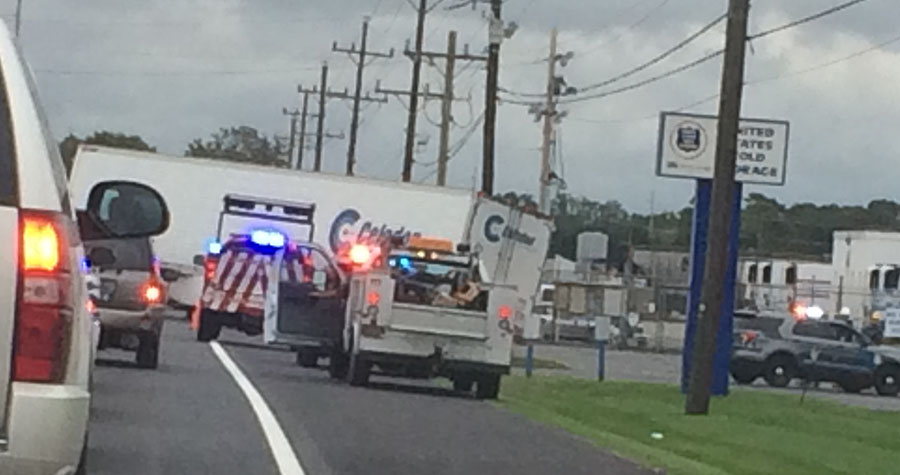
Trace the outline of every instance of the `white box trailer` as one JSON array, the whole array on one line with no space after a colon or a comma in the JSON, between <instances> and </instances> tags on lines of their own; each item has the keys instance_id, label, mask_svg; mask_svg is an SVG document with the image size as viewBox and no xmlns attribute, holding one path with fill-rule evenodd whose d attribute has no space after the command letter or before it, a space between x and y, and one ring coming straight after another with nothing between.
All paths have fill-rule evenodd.
<instances>
[{"instance_id":1,"label":"white box trailer","mask_svg":"<svg viewBox=\"0 0 900 475\"><path fill-rule=\"evenodd\" d=\"M215 238L219 215L225 194L240 194L316 204L314 241L335 252L343 243L376 240L396 236L433 236L471 244L480 254L494 282L517 286L520 299L517 315L530 315L533 297L539 285L540 271L547 253L552 225L549 220L479 196L475 191L275 168L217 160L174 156L94 146L82 146L78 151L69 184L75 200L86 201L88 192L95 183L106 180L130 180L153 186L165 199L172 215L168 232L154 239L154 249L164 266L181 274L191 290L170 286L185 304L195 302L202 288L202 269L194 267L195 256L205 254L208 244ZM231 223L232 226L247 226L253 223ZM292 229L280 230L291 236Z\"/></svg>"}]
</instances>

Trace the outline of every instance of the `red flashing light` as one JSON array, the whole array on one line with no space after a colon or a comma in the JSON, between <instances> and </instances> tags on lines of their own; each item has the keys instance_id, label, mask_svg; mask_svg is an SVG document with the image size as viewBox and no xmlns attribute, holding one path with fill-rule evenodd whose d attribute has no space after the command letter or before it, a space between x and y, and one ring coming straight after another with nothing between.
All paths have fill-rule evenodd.
<instances>
[{"instance_id":1,"label":"red flashing light","mask_svg":"<svg viewBox=\"0 0 900 475\"><path fill-rule=\"evenodd\" d=\"M349 252L349 257L352 263L358 265L365 265L371 262L372 253L368 246L359 244L357 244L352 246Z\"/></svg>"},{"instance_id":2,"label":"red flashing light","mask_svg":"<svg viewBox=\"0 0 900 475\"><path fill-rule=\"evenodd\" d=\"M369 292L367 295L367 300L368 304L374 306L379 304L380 302L380 294L376 292Z\"/></svg>"},{"instance_id":3,"label":"red flashing light","mask_svg":"<svg viewBox=\"0 0 900 475\"><path fill-rule=\"evenodd\" d=\"M150 304L156 304L161 303L163 295L162 287L155 280L151 280L142 286L141 293L141 297L144 302Z\"/></svg>"},{"instance_id":4,"label":"red flashing light","mask_svg":"<svg viewBox=\"0 0 900 475\"><path fill-rule=\"evenodd\" d=\"M506 305L502 305L501 307L500 305L498 312L500 319L504 320L508 320L511 316L512 314L512 310L510 306Z\"/></svg>"}]
</instances>

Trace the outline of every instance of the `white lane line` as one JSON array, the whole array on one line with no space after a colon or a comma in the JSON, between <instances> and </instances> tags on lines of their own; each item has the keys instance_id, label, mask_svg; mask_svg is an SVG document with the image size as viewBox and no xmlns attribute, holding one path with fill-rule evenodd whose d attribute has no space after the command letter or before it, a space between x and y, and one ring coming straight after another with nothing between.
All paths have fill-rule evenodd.
<instances>
[{"instance_id":1,"label":"white lane line","mask_svg":"<svg viewBox=\"0 0 900 475\"><path fill-rule=\"evenodd\" d=\"M298 458L275 416L262 396L231 358L223 347L216 340L209 343L214 353L242 391L253 409L261 426L281 475L305 475Z\"/></svg>"}]
</instances>

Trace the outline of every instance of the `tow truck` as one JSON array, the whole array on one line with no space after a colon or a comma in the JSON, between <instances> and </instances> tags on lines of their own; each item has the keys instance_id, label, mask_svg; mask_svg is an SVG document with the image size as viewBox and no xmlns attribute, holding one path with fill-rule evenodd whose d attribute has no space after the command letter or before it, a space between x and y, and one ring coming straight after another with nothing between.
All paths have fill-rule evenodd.
<instances>
[{"instance_id":1,"label":"tow truck","mask_svg":"<svg viewBox=\"0 0 900 475\"><path fill-rule=\"evenodd\" d=\"M384 375L414 378L450 377L457 392L470 392L475 385L477 398L492 399L498 396L502 375L509 373L514 329L513 322L517 312L517 294L514 286L491 285L485 267L477 255L465 244L454 247L451 241L433 238L411 237L404 246L394 241L385 247L363 248L356 246L349 252L353 261L362 262L369 258L371 265L354 268L350 275L342 340L332 353L329 370L333 378L345 378L354 386L366 385L374 368Z\"/></svg>"},{"instance_id":2,"label":"tow truck","mask_svg":"<svg viewBox=\"0 0 900 475\"><path fill-rule=\"evenodd\" d=\"M334 321L340 322L343 311L341 289L344 284L343 274L324 249L310 242L314 232L315 205L238 195L226 195L219 218L215 240L209 243L207 255L197 257L195 263L205 266L204 289L195 314L198 341L205 342L218 338L222 327L233 328L251 336L265 333L267 343L296 343L289 336L298 330L308 333L308 322L304 319L296 320L299 315L325 316L335 314ZM271 291L277 295L280 289L282 297L281 302L276 298L271 314L285 317L279 324L266 326L267 296ZM241 232L232 233L223 241L225 220L242 222ZM298 350L298 364L314 365L319 355ZM290 237L299 235L297 228L305 229L308 233L299 239ZM314 326L328 329L327 324Z\"/></svg>"}]
</instances>

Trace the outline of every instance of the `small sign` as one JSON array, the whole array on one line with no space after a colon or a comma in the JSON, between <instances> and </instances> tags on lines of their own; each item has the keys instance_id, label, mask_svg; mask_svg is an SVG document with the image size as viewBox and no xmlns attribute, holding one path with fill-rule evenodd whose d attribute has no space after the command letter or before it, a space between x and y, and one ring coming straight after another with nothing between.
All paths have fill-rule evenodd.
<instances>
[{"instance_id":1,"label":"small sign","mask_svg":"<svg viewBox=\"0 0 900 475\"><path fill-rule=\"evenodd\" d=\"M718 125L718 117L712 116L665 112L661 114L658 143L657 172L658 176L702 179L713 179ZM789 129L789 123L785 121L750 119L742 119L739 124L738 149L735 178L738 182L781 186L785 184Z\"/></svg>"},{"instance_id":2,"label":"small sign","mask_svg":"<svg viewBox=\"0 0 900 475\"><path fill-rule=\"evenodd\" d=\"M900 338L900 308L890 308L885 311L884 330L884 337L889 338Z\"/></svg>"},{"instance_id":3,"label":"small sign","mask_svg":"<svg viewBox=\"0 0 900 475\"><path fill-rule=\"evenodd\" d=\"M598 317L595 317L595 340L607 342L610 338L611 328L611 321L610 317L602 316Z\"/></svg>"}]
</instances>

